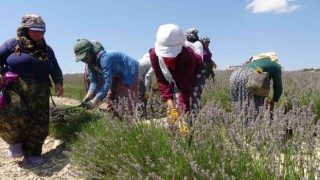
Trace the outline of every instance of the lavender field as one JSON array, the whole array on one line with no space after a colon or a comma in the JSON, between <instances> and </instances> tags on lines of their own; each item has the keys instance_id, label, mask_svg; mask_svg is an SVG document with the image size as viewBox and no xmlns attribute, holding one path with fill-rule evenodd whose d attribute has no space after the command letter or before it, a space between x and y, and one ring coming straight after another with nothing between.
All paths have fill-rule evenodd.
<instances>
[{"instance_id":1,"label":"lavender field","mask_svg":"<svg viewBox=\"0 0 320 180\"><path fill-rule=\"evenodd\" d=\"M236 113L232 112L229 91L229 78L232 71L217 71L214 83L208 82L203 93L202 102L202 109L197 117L191 117L194 123L187 137L182 136L175 126L161 127L155 123L146 125L134 117L124 117L123 121L113 119L108 114L94 119L82 128L82 132L77 133L77 138L69 144L71 161L83 172L86 178L103 179L109 178L130 179L259 179L318 179L320 175L320 153L319 141L320 129L319 123L320 115L320 72L305 72L299 71L283 73L283 94L280 100L276 105L274 112L270 112L267 108L261 108L258 115L253 115L254 112L245 112ZM165 117L165 108L158 95L154 93L148 106L149 118L157 122L161 117Z\"/></svg>"}]
</instances>

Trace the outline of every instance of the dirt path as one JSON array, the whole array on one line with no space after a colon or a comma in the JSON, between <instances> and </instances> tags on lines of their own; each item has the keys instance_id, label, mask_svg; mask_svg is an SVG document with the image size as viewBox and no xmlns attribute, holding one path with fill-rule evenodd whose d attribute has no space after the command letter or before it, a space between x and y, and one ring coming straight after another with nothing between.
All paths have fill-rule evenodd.
<instances>
[{"instance_id":1,"label":"dirt path","mask_svg":"<svg viewBox=\"0 0 320 180\"><path fill-rule=\"evenodd\" d=\"M8 146L0 137L0 180L35 180L58 179L78 179L77 174L70 164L66 153L64 144L59 140L57 140L51 137L48 137L45 142L43 149L43 157L45 160L45 164L41 166L37 167L33 167L27 166L24 162L20 161L23 159L12 160L14 159L7 157L7 150ZM63 105L61 104L72 106L78 105L79 101L67 98L63 98L53 97L56 105Z\"/></svg>"}]
</instances>

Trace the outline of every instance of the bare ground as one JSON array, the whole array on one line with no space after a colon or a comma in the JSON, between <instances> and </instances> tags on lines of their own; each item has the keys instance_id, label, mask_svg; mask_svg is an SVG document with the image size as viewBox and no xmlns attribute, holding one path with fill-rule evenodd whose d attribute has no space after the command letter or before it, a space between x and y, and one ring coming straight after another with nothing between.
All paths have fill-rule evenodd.
<instances>
[{"instance_id":1,"label":"bare ground","mask_svg":"<svg viewBox=\"0 0 320 180\"><path fill-rule=\"evenodd\" d=\"M43 147L43 153L42 155L45 160L45 164L37 167L31 167L27 165L20 159L13 159L7 156L7 150L8 146L0 137L0 180L4 179L7 180L35 180L58 179L82 179L76 176L79 175L70 163L70 161L67 156L64 143L51 137L47 137L47 138ZM74 106L79 104L81 102L71 99L67 98L63 98L53 97L56 105L63 105Z\"/></svg>"}]
</instances>

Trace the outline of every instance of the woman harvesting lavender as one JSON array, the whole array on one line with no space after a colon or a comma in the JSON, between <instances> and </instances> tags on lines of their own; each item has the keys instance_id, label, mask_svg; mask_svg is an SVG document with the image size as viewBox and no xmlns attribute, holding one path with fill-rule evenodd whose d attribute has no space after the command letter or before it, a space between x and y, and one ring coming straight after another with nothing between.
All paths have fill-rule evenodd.
<instances>
[{"instance_id":1,"label":"woman harvesting lavender","mask_svg":"<svg viewBox=\"0 0 320 180\"><path fill-rule=\"evenodd\" d=\"M230 88L231 98L233 106L233 109L237 111L250 106L253 105L258 112L260 106L263 106L266 97L257 95L251 92L247 89L247 85L249 78L250 74L254 71L259 70L257 71L267 72L269 75L269 80L273 82L273 94L269 103L271 112L274 107L274 103L278 101L282 93L283 88L282 85L282 75L281 67L278 63L278 58L275 53L271 52L272 53L262 53L257 56L252 57L249 62L242 67L236 70L231 74L230 81ZM255 104L250 104L253 102Z\"/></svg>"}]
</instances>

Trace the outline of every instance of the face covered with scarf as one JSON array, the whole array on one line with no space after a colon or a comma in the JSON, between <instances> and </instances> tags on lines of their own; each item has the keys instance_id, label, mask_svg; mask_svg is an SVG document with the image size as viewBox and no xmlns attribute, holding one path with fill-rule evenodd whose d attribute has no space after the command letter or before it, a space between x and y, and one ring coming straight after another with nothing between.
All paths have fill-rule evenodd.
<instances>
[{"instance_id":1,"label":"face covered with scarf","mask_svg":"<svg viewBox=\"0 0 320 180\"><path fill-rule=\"evenodd\" d=\"M87 64L94 62L95 56L92 52L93 51L88 51L83 59L81 59L81 61Z\"/></svg>"},{"instance_id":2,"label":"face covered with scarf","mask_svg":"<svg viewBox=\"0 0 320 180\"><path fill-rule=\"evenodd\" d=\"M41 16L29 14L22 17L21 25L18 27L16 41L17 39L18 44L15 49L15 53L20 56L21 51L35 57L41 61L46 61L47 59L47 46L43 36L46 30L45 24Z\"/></svg>"},{"instance_id":3,"label":"face covered with scarf","mask_svg":"<svg viewBox=\"0 0 320 180\"><path fill-rule=\"evenodd\" d=\"M76 62L81 61L87 64L94 63L95 61L96 56L94 51L94 47L92 43L89 40L85 39L78 39L75 44L74 47L75 60Z\"/></svg>"}]
</instances>

